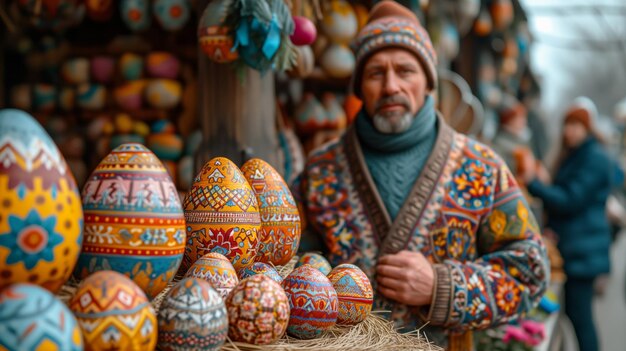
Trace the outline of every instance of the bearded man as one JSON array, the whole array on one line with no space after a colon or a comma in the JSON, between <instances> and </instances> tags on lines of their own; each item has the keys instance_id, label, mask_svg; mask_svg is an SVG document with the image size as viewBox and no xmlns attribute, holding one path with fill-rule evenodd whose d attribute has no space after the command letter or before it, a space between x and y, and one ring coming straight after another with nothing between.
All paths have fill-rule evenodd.
<instances>
[{"instance_id":1,"label":"bearded man","mask_svg":"<svg viewBox=\"0 0 626 351\"><path fill-rule=\"evenodd\" d=\"M488 328L514 320L535 306L545 291L549 277L548 259L536 222L513 176L502 160L488 147L454 131L437 114L432 94L437 84L436 57L429 36L411 11L392 1L381 1L371 10L369 22L359 33L353 46L357 62L351 88L363 101L363 107L354 123L341 138L325 145L311 153L304 171L294 184L294 192L308 226L301 247L306 250L315 249L316 242L332 264L351 263L361 267L370 279L375 291L374 309L391 311L389 317L399 327L414 329L424 326L428 337L449 350L472 350L472 330Z\"/></svg>"}]
</instances>

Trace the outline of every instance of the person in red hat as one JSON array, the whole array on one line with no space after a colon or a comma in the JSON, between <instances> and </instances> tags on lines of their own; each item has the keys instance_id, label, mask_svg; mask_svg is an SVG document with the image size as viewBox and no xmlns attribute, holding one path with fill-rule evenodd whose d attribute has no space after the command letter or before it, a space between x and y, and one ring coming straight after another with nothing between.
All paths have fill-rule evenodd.
<instances>
[{"instance_id":1,"label":"person in red hat","mask_svg":"<svg viewBox=\"0 0 626 351\"><path fill-rule=\"evenodd\" d=\"M587 98L577 98L565 113L563 128L562 148L558 163L558 169L551 183L537 173L534 168L528 168L524 175L529 193L542 200L548 217L547 227L558 236L558 248L564 260L564 269L567 276L565 287L565 311L573 324L581 350L598 351L598 341L593 318L592 301L594 293L594 284L598 278L609 273L610 265L609 251L611 242L611 231L606 212L607 199L613 186L612 180L616 165L602 146L594 129L593 121L597 116L595 105Z\"/></svg>"},{"instance_id":2,"label":"person in red hat","mask_svg":"<svg viewBox=\"0 0 626 351\"><path fill-rule=\"evenodd\" d=\"M472 330L489 328L515 319L535 306L545 291L549 277L549 264L537 224L513 176L503 161L488 147L452 130L438 114L432 94L437 86L437 58L428 34L411 11L393 1L380 1L371 10L369 20L353 42L356 64L352 79L352 90L364 103L353 124L341 138L323 145L310 154L305 169L293 185L294 193L308 225L302 238L301 250L322 250L332 264L351 263L361 267L370 279L375 291L374 309L391 311L389 317L399 327L413 329L425 326L428 338L449 350L472 350Z\"/></svg>"},{"instance_id":3,"label":"person in red hat","mask_svg":"<svg viewBox=\"0 0 626 351\"><path fill-rule=\"evenodd\" d=\"M497 133L491 143L493 150L502 157L514 174L517 174L519 166L516 161L515 154L521 150L526 150L531 153L530 142L532 133L528 127L527 111L523 104L510 95L507 100L498 110L499 124Z\"/></svg>"}]
</instances>

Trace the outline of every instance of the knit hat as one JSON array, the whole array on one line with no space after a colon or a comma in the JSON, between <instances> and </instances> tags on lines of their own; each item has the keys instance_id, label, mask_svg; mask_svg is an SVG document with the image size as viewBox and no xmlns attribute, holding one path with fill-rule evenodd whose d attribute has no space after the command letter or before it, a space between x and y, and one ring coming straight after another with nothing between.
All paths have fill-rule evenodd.
<instances>
[{"instance_id":1,"label":"knit hat","mask_svg":"<svg viewBox=\"0 0 626 351\"><path fill-rule=\"evenodd\" d=\"M523 104L518 101L517 99L512 96L508 96L503 100L505 100L498 110L498 114L500 125L505 125L512 121L516 117L522 115L526 115L527 111Z\"/></svg>"},{"instance_id":2,"label":"knit hat","mask_svg":"<svg viewBox=\"0 0 626 351\"><path fill-rule=\"evenodd\" d=\"M371 9L368 22L361 30L352 44L356 60L356 65L352 81L352 86L354 94L361 98L361 77L363 68L368 59L375 53L386 48L403 48L414 54L422 65L426 74L429 89L434 89L437 81L437 56L427 32L421 25L414 13L407 8L391 0L385 0L379 2Z\"/></svg>"},{"instance_id":3,"label":"knit hat","mask_svg":"<svg viewBox=\"0 0 626 351\"><path fill-rule=\"evenodd\" d=\"M589 131L593 131L593 120L597 118L597 109L595 105L589 98L585 97L577 97L567 110L565 114L565 118L564 123L576 122L580 123Z\"/></svg>"}]
</instances>

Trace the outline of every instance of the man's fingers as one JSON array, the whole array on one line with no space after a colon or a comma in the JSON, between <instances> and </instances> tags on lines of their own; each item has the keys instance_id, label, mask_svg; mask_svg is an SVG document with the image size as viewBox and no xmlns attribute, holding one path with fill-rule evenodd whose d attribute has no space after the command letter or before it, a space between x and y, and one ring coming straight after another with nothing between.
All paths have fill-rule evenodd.
<instances>
[{"instance_id":1,"label":"man's fingers","mask_svg":"<svg viewBox=\"0 0 626 351\"><path fill-rule=\"evenodd\" d=\"M378 289L381 294L387 298L397 301L398 301L398 298L399 294L396 290L383 286L379 286Z\"/></svg>"},{"instance_id":2,"label":"man's fingers","mask_svg":"<svg viewBox=\"0 0 626 351\"><path fill-rule=\"evenodd\" d=\"M381 276L398 279L405 279L406 281L407 275L407 267L401 267L385 264L381 264L379 263L376 268L377 276Z\"/></svg>"},{"instance_id":3,"label":"man's fingers","mask_svg":"<svg viewBox=\"0 0 626 351\"><path fill-rule=\"evenodd\" d=\"M392 255L387 255L383 256L378 260L378 264L391 265L389 266L406 267L407 265L407 260L404 254L400 255L401 254L394 254Z\"/></svg>"},{"instance_id":4,"label":"man's fingers","mask_svg":"<svg viewBox=\"0 0 626 351\"><path fill-rule=\"evenodd\" d=\"M399 280L391 278L384 276L379 276L381 275L377 276L377 281L379 285L384 287L396 290L398 290L402 287L403 283L402 280Z\"/></svg>"}]
</instances>

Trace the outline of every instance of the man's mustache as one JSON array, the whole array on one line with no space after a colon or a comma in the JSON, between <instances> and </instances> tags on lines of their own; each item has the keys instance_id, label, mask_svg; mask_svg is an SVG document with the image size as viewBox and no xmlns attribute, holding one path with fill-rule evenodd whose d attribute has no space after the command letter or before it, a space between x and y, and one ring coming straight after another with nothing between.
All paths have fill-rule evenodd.
<instances>
[{"instance_id":1,"label":"man's mustache","mask_svg":"<svg viewBox=\"0 0 626 351\"><path fill-rule=\"evenodd\" d=\"M407 98L401 95L394 95L392 96L384 97L379 100L376 104L375 106L375 110L377 111L384 106L389 105L394 105L398 104L403 105L408 111L410 108L410 103Z\"/></svg>"}]
</instances>

